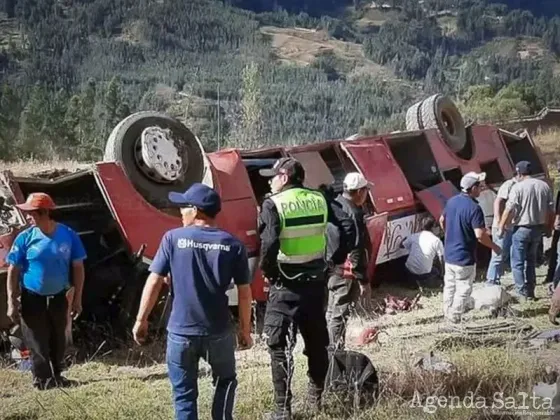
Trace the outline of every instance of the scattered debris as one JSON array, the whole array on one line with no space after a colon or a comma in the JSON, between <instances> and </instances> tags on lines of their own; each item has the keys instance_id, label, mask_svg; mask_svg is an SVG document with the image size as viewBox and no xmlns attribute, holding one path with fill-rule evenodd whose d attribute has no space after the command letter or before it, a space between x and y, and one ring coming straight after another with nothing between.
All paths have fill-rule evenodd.
<instances>
[{"instance_id":1,"label":"scattered debris","mask_svg":"<svg viewBox=\"0 0 560 420\"><path fill-rule=\"evenodd\" d=\"M502 332L515 333L520 333L532 330L532 326L528 324L522 324L507 320L496 323L489 323L474 325L463 324L453 325L447 325L441 328L439 332L459 333L469 335L476 335L493 334Z\"/></svg>"},{"instance_id":2,"label":"scattered debris","mask_svg":"<svg viewBox=\"0 0 560 420\"><path fill-rule=\"evenodd\" d=\"M356 340L356 344L361 346L369 344L377 340L380 331L378 328L374 327L367 327L360 333Z\"/></svg>"},{"instance_id":3,"label":"scattered debris","mask_svg":"<svg viewBox=\"0 0 560 420\"><path fill-rule=\"evenodd\" d=\"M475 289L472 293L467 304L468 309L481 310L489 310L494 314L501 309L507 307L509 303L513 301L513 296L508 293L501 285L484 285Z\"/></svg>"},{"instance_id":4,"label":"scattered debris","mask_svg":"<svg viewBox=\"0 0 560 420\"><path fill-rule=\"evenodd\" d=\"M557 329L553 330L547 330L540 333L536 338L538 339L542 339L551 340L556 342L560 342L560 329Z\"/></svg>"},{"instance_id":5,"label":"scattered debris","mask_svg":"<svg viewBox=\"0 0 560 420\"><path fill-rule=\"evenodd\" d=\"M495 336L483 337L478 336L472 337L465 335L456 334L442 338L436 341L433 346L433 349L441 351L447 350L456 346L461 346L472 349L483 347L505 347L512 341L510 335L498 337Z\"/></svg>"},{"instance_id":6,"label":"scattered debris","mask_svg":"<svg viewBox=\"0 0 560 420\"><path fill-rule=\"evenodd\" d=\"M407 312L412 310L421 308L422 307L418 304L421 294L417 294L412 300L406 297L400 299L392 295L388 295L384 298L385 310L384 310L386 314L393 315L399 312Z\"/></svg>"},{"instance_id":7,"label":"scattered debris","mask_svg":"<svg viewBox=\"0 0 560 420\"><path fill-rule=\"evenodd\" d=\"M437 356L434 356L434 352L430 350L429 354L428 354L420 358L414 365L414 367L419 367L427 371L435 372L439 372L449 374L456 372L456 366L449 362L444 360Z\"/></svg>"}]
</instances>

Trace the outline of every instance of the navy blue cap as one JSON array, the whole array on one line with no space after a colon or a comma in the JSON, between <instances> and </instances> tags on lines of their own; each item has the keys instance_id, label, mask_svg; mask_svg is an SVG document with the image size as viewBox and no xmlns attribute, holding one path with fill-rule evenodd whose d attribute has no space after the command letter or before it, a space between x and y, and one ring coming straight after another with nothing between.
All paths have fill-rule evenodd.
<instances>
[{"instance_id":1,"label":"navy blue cap","mask_svg":"<svg viewBox=\"0 0 560 420\"><path fill-rule=\"evenodd\" d=\"M208 216L213 217L219 213L221 209L221 201L220 197L215 190L204 184L199 183L195 183L190 186L188 190L183 193L173 192L169 193L168 197L171 202L180 205L186 205L193 206L200 210Z\"/></svg>"},{"instance_id":2,"label":"navy blue cap","mask_svg":"<svg viewBox=\"0 0 560 420\"><path fill-rule=\"evenodd\" d=\"M531 163L527 161L521 161L516 164L516 170L519 174L523 175L527 175L531 173Z\"/></svg>"}]
</instances>

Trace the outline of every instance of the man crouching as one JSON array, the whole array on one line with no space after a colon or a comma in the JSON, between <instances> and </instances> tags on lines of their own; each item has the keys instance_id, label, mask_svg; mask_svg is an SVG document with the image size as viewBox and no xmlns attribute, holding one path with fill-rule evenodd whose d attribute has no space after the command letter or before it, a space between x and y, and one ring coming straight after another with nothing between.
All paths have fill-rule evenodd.
<instances>
[{"instance_id":1,"label":"man crouching","mask_svg":"<svg viewBox=\"0 0 560 420\"><path fill-rule=\"evenodd\" d=\"M173 192L169 193L169 200L180 206L183 227L171 230L164 235L150 268L151 273L144 288L136 323L133 330L134 339L139 344L145 343L148 327L148 318L158 298L165 277L170 275L173 301L167 328L168 333L166 354L169 377L173 391L176 419L187 420L198 420L197 401L198 362L201 357L211 366L215 391L212 409L212 419L232 419L235 391L237 386L235 356L236 340L228 306L227 291L232 279L238 288L238 298L240 333L238 339L240 348L249 349L252 345L250 330L251 296L248 260L245 246L232 235L216 227L214 219L221 209L221 200L217 193L206 185L195 183L183 194Z\"/></svg>"}]
</instances>

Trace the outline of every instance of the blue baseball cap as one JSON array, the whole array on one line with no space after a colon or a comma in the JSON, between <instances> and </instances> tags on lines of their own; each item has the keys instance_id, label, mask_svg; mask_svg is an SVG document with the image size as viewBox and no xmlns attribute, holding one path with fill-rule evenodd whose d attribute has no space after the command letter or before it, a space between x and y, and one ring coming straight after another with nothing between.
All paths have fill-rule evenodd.
<instances>
[{"instance_id":1,"label":"blue baseball cap","mask_svg":"<svg viewBox=\"0 0 560 420\"><path fill-rule=\"evenodd\" d=\"M531 174L531 163L527 161L521 161L516 164L516 170L519 174L523 175L527 175Z\"/></svg>"},{"instance_id":2,"label":"blue baseball cap","mask_svg":"<svg viewBox=\"0 0 560 420\"><path fill-rule=\"evenodd\" d=\"M185 206L193 206L200 210L205 214L211 217L217 216L221 209L221 201L220 197L215 190L204 184L198 183L194 183L184 193L170 192L168 195L169 200L173 203Z\"/></svg>"}]
</instances>

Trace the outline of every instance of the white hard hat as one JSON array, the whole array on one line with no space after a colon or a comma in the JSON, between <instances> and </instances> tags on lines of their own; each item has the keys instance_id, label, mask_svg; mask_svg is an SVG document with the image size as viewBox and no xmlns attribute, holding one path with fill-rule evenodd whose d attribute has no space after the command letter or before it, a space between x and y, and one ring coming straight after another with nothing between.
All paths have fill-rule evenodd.
<instances>
[{"instance_id":1,"label":"white hard hat","mask_svg":"<svg viewBox=\"0 0 560 420\"><path fill-rule=\"evenodd\" d=\"M357 172L352 172L347 174L343 182L345 190L352 191L361 189L369 186L374 184L368 182L362 174Z\"/></svg>"}]
</instances>

